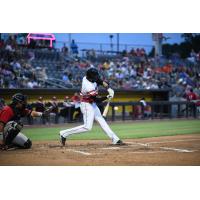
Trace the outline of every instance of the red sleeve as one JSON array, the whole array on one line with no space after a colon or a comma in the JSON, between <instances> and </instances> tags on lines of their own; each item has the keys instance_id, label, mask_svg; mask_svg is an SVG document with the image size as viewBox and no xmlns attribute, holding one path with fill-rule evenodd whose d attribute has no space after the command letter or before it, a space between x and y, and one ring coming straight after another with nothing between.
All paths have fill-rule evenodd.
<instances>
[{"instance_id":1,"label":"red sleeve","mask_svg":"<svg viewBox=\"0 0 200 200\"><path fill-rule=\"evenodd\" d=\"M3 109L3 110L0 111L0 122L3 122L5 125L9 120L10 122L10 118L11 120L14 115L13 111L12 110L9 106L5 106Z\"/></svg>"}]
</instances>

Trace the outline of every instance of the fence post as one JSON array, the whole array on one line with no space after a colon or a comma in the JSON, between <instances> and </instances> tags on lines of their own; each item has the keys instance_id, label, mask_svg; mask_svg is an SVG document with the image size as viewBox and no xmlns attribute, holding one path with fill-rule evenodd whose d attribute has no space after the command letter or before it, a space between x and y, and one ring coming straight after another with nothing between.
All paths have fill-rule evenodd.
<instances>
[{"instance_id":1,"label":"fence post","mask_svg":"<svg viewBox=\"0 0 200 200\"><path fill-rule=\"evenodd\" d=\"M124 122L125 118L125 105L122 105L122 119Z\"/></svg>"},{"instance_id":2,"label":"fence post","mask_svg":"<svg viewBox=\"0 0 200 200\"><path fill-rule=\"evenodd\" d=\"M152 103L151 108L151 119L154 119L154 105Z\"/></svg>"},{"instance_id":3,"label":"fence post","mask_svg":"<svg viewBox=\"0 0 200 200\"><path fill-rule=\"evenodd\" d=\"M168 107L168 112L169 114L168 115L171 120L172 118L172 103L170 103Z\"/></svg>"},{"instance_id":4,"label":"fence post","mask_svg":"<svg viewBox=\"0 0 200 200\"><path fill-rule=\"evenodd\" d=\"M193 108L194 114L194 118L197 118L197 107L195 103L194 102Z\"/></svg>"},{"instance_id":5,"label":"fence post","mask_svg":"<svg viewBox=\"0 0 200 200\"><path fill-rule=\"evenodd\" d=\"M112 121L115 121L115 112L114 105L110 105L112 106Z\"/></svg>"},{"instance_id":6,"label":"fence post","mask_svg":"<svg viewBox=\"0 0 200 200\"><path fill-rule=\"evenodd\" d=\"M186 116L188 119L189 114L188 109L188 101L186 104Z\"/></svg>"},{"instance_id":7,"label":"fence post","mask_svg":"<svg viewBox=\"0 0 200 200\"><path fill-rule=\"evenodd\" d=\"M144 119L145 118L144 113L144 105L141 105L141 115L142 113L141 119Z\"/></svg>"},{"instance_id":8,"label":"fence post","mask_svg":"<svg viewBox=\"0 0 200 200\"><path fill-rule=\"evenodd\" d=\"M180 118L181 117L180 114L180 104L178 104L178 113L177 117Z\"/></svg>"},{"instance_id":9,"label":"fence post","mask_svg":"<svg viewBox=\"0 0 200 200\"><path fill-rule=\"evenodd\" d=\"M161 104L160 107L160 119L164 118L163 117L164 108L164 104Z\"/></svg>"},{"instance_id":10,"label":"fence post","mask_svg":"<svg viewBox=\"0 0 200 200\"><path fill-rule=\"evenodd\" d=\"M132 106L132 120L136 119L135 118L134 107L134 105L132 105Z\"/></svg>"}]
</instances>

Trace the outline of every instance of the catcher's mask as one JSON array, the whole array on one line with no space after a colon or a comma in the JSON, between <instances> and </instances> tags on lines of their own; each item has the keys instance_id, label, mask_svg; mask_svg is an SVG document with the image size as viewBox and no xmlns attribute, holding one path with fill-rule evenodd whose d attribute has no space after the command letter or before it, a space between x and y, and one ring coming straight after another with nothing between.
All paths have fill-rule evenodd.
<instances>
[{"instance_id":1,"label":"catcher's mask","mask_svg":"<svg viewBox=\"0 0 200 200\"><path fill-rule=\"evenodd\" d=\"M16 93L18 94L13 95L12 100L12 104L16 104L15 105L18 103L22 104L22 105L24 109L27 105L27 96L24 95L20 93Z\"/></svg>"}]
</instances>

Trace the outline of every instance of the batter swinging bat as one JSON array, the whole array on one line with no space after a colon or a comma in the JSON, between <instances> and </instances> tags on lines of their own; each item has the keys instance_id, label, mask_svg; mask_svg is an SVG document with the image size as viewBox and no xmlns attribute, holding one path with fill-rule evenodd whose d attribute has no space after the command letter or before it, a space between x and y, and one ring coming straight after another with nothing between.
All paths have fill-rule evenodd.
<instances>
[{"instance_id":1,"label":"batter swinging bat","mask_svg":"<svg viewBox=\"0 0 200 200\"><path fill-rule=\"evenodd\" d=\"M106 117L109 109L109 104L110 106L111 99L109 100L108 101L105 108L102 116L105 117Z\"/></svg>"}]
</instances>

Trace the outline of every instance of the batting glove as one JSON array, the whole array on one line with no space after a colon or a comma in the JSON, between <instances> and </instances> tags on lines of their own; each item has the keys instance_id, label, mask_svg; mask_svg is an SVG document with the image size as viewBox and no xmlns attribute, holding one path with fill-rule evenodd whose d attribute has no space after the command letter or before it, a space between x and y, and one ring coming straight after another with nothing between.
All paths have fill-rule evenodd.
<instances>
[{"instance_id":1,"label":"batting glove","mask_svg":"<svg viewBox=\"0 0 200 200\"><path fill-rule=\"evenodd\" d=\"M110 88L107 89L109 90L107 90L109 94L109 95L108 94L107 99L109 97L108 96L109 96L110 99L111 97L111 100L114 96L114 90Z\"/></svg>"}]
</instances>

